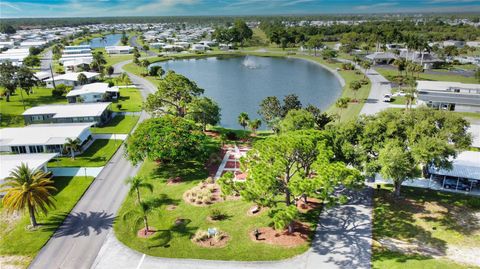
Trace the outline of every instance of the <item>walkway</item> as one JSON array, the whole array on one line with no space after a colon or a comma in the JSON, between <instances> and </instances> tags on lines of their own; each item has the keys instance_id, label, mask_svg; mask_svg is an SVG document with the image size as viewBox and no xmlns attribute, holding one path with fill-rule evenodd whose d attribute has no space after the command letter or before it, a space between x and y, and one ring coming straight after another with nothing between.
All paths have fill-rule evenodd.
<instances>
[{"instance_id":1,"label":"walkway","mask_svg":"<svg viewBox=\"0 0 480 269\"><path fill-rule=\"evenodd\" d=\"M371 236L372 232L371 221L371 214L372 192L370 188L360 192L351 194L352 202L346 205L339 206L329 209L322 213L315 237L312 244L312 248L305 253L290 259L271 262L245 262L163 258L150 256L140 253L125 246L116 239L113 233L109 234L106 241L92 267L96 269L125 269L129 268L144 269L169 269L173 268L190 269L225 269L229 268L242 269L252 268L261 269L335 269L348 268L365 269L370 268L371 252Z\"/></svg>"}]
</instances>

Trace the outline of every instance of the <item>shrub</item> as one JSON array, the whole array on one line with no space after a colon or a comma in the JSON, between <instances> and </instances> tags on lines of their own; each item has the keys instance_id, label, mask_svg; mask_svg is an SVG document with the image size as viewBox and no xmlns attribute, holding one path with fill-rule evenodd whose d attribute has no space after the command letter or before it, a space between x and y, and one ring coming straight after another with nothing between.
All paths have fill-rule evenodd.
<instances>
[{"instance_id":1,"label":"shrub","mask_svg":"<svg viewBox=\"0 0 480 269\"><path fill-rule=\"evenodd\" d=\"M122 104L117 104L116 107L117 109L121 110L122 108Z\"/></svg>"},{"instance_id":2,"label":"shrub","mask_svg":"<svg viewBox=\"0 0 480 269\"><path fill-rule=\"evenodd\" d=\"M229 140L233 140L234 141L238 140L238 137L236 133L232 131L228 131L226 134L226 138Z\"/></svg>"},{"instance_id":3,"label":"shrub","mask_svg":"<svg viewBox=\"0 0 480 269\"><path fill-rule=\"evenodd\" d=\"M193 239L195 242L199 242L207 240L209 237L208 232L203 230L198 230L193 237Z\"/></svg>"},{"instance_id":4,"label":"shrub","mask_svg":"<svg viewBox=\"0 0 480 269\"><path fill-rule=\"evenodd\" d=\"M370 82L366 79L361 79L360 82L362 85L366 85Z\"/></svg>"},{"instance_id":5,"label":"shrub","mask_svg":"<svg viewBox=\"0 0 480 269\"><path fill-rule=\"evenodd\" d=\"M210 214L211 219L214 220L222 220L224 218L224 214L219 210L217 209L213 209Z\"/></svg>"}]
</instances>

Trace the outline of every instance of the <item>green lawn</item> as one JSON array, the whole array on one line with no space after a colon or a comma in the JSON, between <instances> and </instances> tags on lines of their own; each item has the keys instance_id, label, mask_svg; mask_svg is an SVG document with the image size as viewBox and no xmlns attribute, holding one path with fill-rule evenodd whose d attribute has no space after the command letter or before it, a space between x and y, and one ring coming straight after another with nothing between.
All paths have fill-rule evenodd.
<instances>
[{"instance_id":1,"label":"green lawn","mask_svg":"<svg viewBox=\"0 0 480 269\"><path fill-rule=\"evenodd\" d=\"M112 105L111 106L111 110L115 112L138 112L142 110L142 103L143 101L142 96L139 90L134 88L121 88L120 91L120 97L118 101L114 101ZM119 103L121 106L121 108L116 107Z\"/></svg>"},{"instance_id":2,"label":"green lawn","mask_svg":"<svg viewBox=\"0 0 480 269\"><path fill-rule=\"evenodd\" d=\"M139 118L139 116L131 116L117 115L112 119L105 125L101 127L92 127L91 130L92 133L101 133L114 134L112 133L119 134L128 134L133 128L137 122Z\"/></svg>"},{"instance_id":3,"label":"green lawn","mask_svg":"<svg viewBox=\"0 0 480 269\"><path fill-rule=\"evenodd\" d=\"M39 251L52 235L87 189L93 180L93 177L57 177L53 179L58 192L55 196L55 200L56 209L51 209L48 215L40 214L37 220L41 225L40 229L33 231L29 231L25 229L29 222L28 214L23 214L17 219L11 217L11 215L7 215L4 209L0 207L0 255L2 258L11 258L12 264L25 269ZM8 263L2 264L8 267Z\"/></svg>"},{"instance_id":4,"label":"green lawn","mask_svg":"<svg viewBox=\"0 0 480 269\"><path fill-rule=\"evenodd\" d=\"M480 221L476 215L480 214L480 203L478 198L464 195L441 192L425 189L402 187L402 194L406 199L393 201L390 190L376 191L375 196L374 209L373 236L375 240L391 238L408 242L420 242L426 246L436 250L443 255L441 259L434 259L422 253L415 255L407 255L389 251L378 242L375 243L373 259L374 268L468 268L448 260L447 251L448 246L480 253Z\"/></svg>"},{"instance_id":5,"label":"green lawn","mask_svg":"<svg viewBox=\"0 0 480 269\"><path fill-rule=\"evenodd\" d=\"M118 218L114 228L117 238L129 247L146 254L156 256L178 258L193 258L227 260L276 260L291 257L307 250L309 246L305 244L297 247L289 248L254 242L248 237L255 228L268 226L271 222L266 211L258 216L248 216L247 212L254 204L241 200L230 200L202 207L193 206L184 201L182 195L201 181L207 178L207 172L202 164L193 162L181 165L165 164L160 165L151 161L145 161L139 173L146 178L149 183L153 184L154 188L152 193L142 190L142 198L156 207L155 211L149 215L149 224L160 232L150 239L141 239L136 236L136 231L141 228L141 224L133 228L132 220ZM207 229L214 227L228 233L230 239L226 247L220 248L204 248L196 245L190 240L193 234L199 229ZM135 207L134 197L128 197L124 202L119 212L119 217ZM217 209L227 216L225 220L214 222L210 222L207 218L213 209ZM300 220L315 224L318 219L318 212L312 212L301 215ZM178 176L184 179L182 183L174 185L166 185L166 179ZM177 218L187 219L186 225L177 226L173 224ZM167 205L176 205L175 210L167 210Z\"/></svg>"},{"instance_id":6,"label":"green lawn","mask_svg":"<svg viewBox=\"0 0 480 269\"><path fill-rule=\"evenodd\" d=\"M21 114L25 111L20 90L17 90L15 95L10 97L10 102L6 102L6 97L0 98L0 111L1 115L0 124L1 128L8 127L24 126L24 120ZM67 103L66 98L59 98L53 97L51 93L53 89L43 88L34 88L32 93L28 95L23 91L22 93L26 109L44 104Z\"/></svg>"},{"instance_id":7,"label":"green lawn","mask_svg":"<svg viewBox=\"0 0 480 269\"><path fill-rule=\"evenodd\" d=\"M477 267L468 266L456 263L443 259L435 259L430 257L418 255L405 255L400 253L388 251L375 251L372 258L373 260L372 268L375 269L402 269L406 268L411 269L472 269Z\"/></svg>"},{"instance_id":8,"label":"green lawn","mask_svg":"<svg viewBox=\"0 0 480 269\"><path fill-rule=\"evenodd\" d=\"M442 81L447 81L467 83L478 83L478 80L474 77L466 77L458 75L442 74L434 74L420 73L418 78L415 79L419 80ZM391 81L393 77L399 76L398 75L398 71L393 69L388 69L380 67L373 68L386 78ZM417 77L416 74L415 77Z\"/></svg>"},{"instance_id":9,"label":"green lawn","mask_svg":"<svg viewBox=\"0 0 480 269\"><path fill-rule=\"evenodd\" d=\"M48 166L51 167L100 167L105 165L110 159L116 151L120 146L122 142L121 140L105 139L96 139L93 143L86 151L81 154L76 156L75 159L70 158L70 156L58 157L49 162Z\"/></svg>"}]
</instances>

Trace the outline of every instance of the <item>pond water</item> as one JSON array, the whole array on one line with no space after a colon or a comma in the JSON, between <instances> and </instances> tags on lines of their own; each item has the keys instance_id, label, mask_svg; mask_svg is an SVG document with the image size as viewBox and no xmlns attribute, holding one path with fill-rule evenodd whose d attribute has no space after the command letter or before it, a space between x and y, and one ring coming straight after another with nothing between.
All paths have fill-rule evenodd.
<instances>
[{"instance_id":1,"label":"pond water","mask_svg":"<svg viewBox=\"0 0 480 269\"><path fill-rule=\"evenodd\" d=\"M117 45L120 41L122 34L109 34L104 36L104 38L101 37L93 38L88 42L83 42L80 44L84 45L88 45L88 44L93 48L103 48L107 46L112 46Z\"/></svg>"},{"instance_id":2,"label":"pond water","mask_svg":"<svg viewBox=\"0 0 480 269\"><path fill-rule=\"evenodd\" d=\"M260 118L257 112L261 101L268 96L277 96L281 101L285 95L293 93L298 95L303 105L313 104L324 111L340 96L342 88L340 83L334 74L317 64L305 60L285 58L245 56L243 57L213 57L198 59L176 60L156 63L152 65L160 65L166 70L172 70L187 77L196 82L198 86L205 90L205 95L215 100L221 106L221 125L228 128L242 128L237 122L238 115L242 112L247 112L251 119ZM261 130L267 128L263 122Z\"/></svg>"}]
</instances>

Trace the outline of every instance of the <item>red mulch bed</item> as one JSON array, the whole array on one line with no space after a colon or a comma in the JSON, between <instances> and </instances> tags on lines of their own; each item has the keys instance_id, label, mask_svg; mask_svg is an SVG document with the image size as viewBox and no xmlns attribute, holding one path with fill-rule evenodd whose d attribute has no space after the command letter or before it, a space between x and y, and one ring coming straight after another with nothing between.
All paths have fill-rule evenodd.
<instances>
[{"instance_id":1,"label":"red mulch bed","mask_svg":"<svg viewBox=\"0 0 480 269\"><path fill-rule=\"evenodd\" d=\"M167 185L175 185L181 183L183 181L181 177L177 177L173 178L169 178L167 181Z\"/></svg>"},{"instance_id":2,"label":"red mulch bed","mask_svg":"<svg viewBox=\"0 0 480 269\"><path fill-rule=\"evenodd\" d=\"M211 248L218 248L225 247L230 239L228 235L225 235L221 240L217 241L212 237L202 241L197 242L193 240L191 241L194 243L202 247Z\"/></svg>"},{"instance_id":3,"label":"red mulch bed","mask_svg":"<svg viewBox=\"0 0 480 269\"><path fill-rule=\"evenodd\" d=\"M309 241L309 236L311 232L309 228L308 224L296 222L294 224L294 232L291 234L288 233L288 230L278 231L270 227L264 227L257 229L260 233L259 240L256 240L253 231L249 232L250 239L255 242L268 244L286 247L296 247L304 244Z\"/></svg>"},{"instance_id":4,"label":"red mulch bed","mask_svg":"<svg viewBox=\"0 0 480 269\"><path fill-rule=\"evenodd\" d=\"M183 198L185 202L191 205L196 206L207 206L215 203L224 201L221 194L221 189L219 185L214 183L215 184L212 184L202 183L201 187L198 185L190 189L183 194ZM212 185L216 188L214 190L212 193L212 199L211 201L207 203L203 203L191 202L187 197L187 192L194 189L202 189Z\"/></svg>"},{"instance_id":5,"label":"red mulch bed","mask_svg":"<svg viewBox=\"0 0 480 269\"><path fill-rule=\"evenodd\" d=\"M221 163L221 159L222 161L227 150L223 147L219 152L220 160L219 162L213 162L212 160L208 160L205 165L206 168L208 172L209 177L214 177Z\"/></svg>"},{"instance_id":6,"label":"red mulch bed","mask_svg":"<svg viewBox=\"0 0 480 269\"><path fill-rule=\"evenodd\" d=\"M154 227L150 226L149 225L149 229L147 233L145 233L145 228L143 228L137 231L137 237L142 238L147 238L153 235L154 233L155 235L156 229Z\"/></svg>"},{"instance_id":7,"label":"red mulch bed","mask_svg":"<svg viewBox=\"0 0 480 269\"><path fill-rule=\"evenodd\" d=\"M321 206L322 205L320 200L315 198L307 198L307 203L306 205L303 199L302 199L297 202L297 208L298 208L300 212L304 213L317 208Z\"/></svg>"},{"instance_id":8,"label":"red mulch bed","mask_svg":"<svg viewBox=\"0 0 480 269\"><path fill-rule=\"evenodd\" d=\"M240 163L239 162L237 163L234 161L227 161L225 165L225 168L236 168L234 167L238 168L240 167Z\"/></svg>"}]
</instances>

